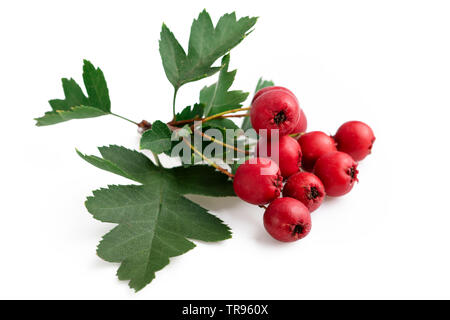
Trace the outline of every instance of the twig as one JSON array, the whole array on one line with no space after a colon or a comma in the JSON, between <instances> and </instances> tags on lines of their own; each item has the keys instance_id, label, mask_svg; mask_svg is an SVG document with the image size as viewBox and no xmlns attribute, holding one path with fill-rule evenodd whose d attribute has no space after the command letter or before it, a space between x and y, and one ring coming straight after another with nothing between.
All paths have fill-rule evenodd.
<instances>
[{"instance_id":1,"label":"twig","mask_svg":"<svg viewBox=\"0 0 450 320\"><path fill-rule=\"evenodd\" d=\"M225 143L210 136L196 129L194 129L194 133L196 133L200 135L208 140L223 146L229 149L231 149L239 153L242 153L246 155L250 155L251 154L249 151L238 149L238 148Z\"/></svg>"},{"instance_id":2,"label":"twig","mask_svg":"<svg viewBox=\"0 0 450 320\"><path fill-rule=\"evenodd\" d=\"M196 154L200 155L202 159L219 171L231 178L234 178L234 175L229 172L225 169L219 166L210 159L208 158L191 144L187 139L188 138L183 137L183 140Z\"/></svg>"},{"instance_id":3,"label":"twig","mask_svg":"<svg viewBox=\"0 0 450 320\"><path fill-rule=\"evenodd\" d=\"M138 123L127 118L114 113L109 113L114 116L122 119L132 123L136 125L140 125Z\"/></svg>"},{"instance_id":4,"label":"twig","mask_svg":"<svg viewBox=\"0 0 450 320\"><path fill-rule=\"evenodd\" d=\"M250 107L246 107L248 108L239 108L226 111L207 117L201 120L202 123L206 122L210 120L215 119L230 113L234 113L236 112L250 110Z\"/></svg>"},{"instance_id":5,"label":"twig","mask_svg":"<svg viewBox=\"0 0 450 320\"><path fill-rule=\"evenodd\" d=\"M306 133L304 132L301 132L297 133L292 133L288 135L291 137L295 137L293 138L300 137Z\"/></svg>"},{"instance_id":6,"label":"twig","mask_svg":"<svg viewBox=\"0 0 450 320\"><path fill-rule=\"evenodd\" d=\"M167 123L169 125L176 125L174 126L186 124L196 121L199 121L204 122L208 118L202 118L196 117L192 119L191 119L175 121L173 120ZM250 115L246 114L241 114L237 115L223 115L216 118L222 119L220 118L234 118L247 117Z\"/></svg>"}]
</instances>

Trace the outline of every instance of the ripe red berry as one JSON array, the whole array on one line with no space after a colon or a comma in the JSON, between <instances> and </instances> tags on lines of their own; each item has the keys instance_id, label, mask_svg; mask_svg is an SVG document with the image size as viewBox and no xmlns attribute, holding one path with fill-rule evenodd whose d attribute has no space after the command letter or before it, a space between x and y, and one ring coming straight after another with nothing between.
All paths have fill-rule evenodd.
<instances>
[{"instance_id":1,"label":"ripe red berry","mask_svg":"<svg viewBox=\"0 0 450 320\"><path fill-rule=\"evenodd\" d=\"M233 184L236 195L243 200L252 204L259 205L267 204L280 196L283 178L282 177L278 165L272 160L264 158L256 158L254 159L250 159L239 166L235 174Z\"/></svg>"},{"instance_id":2,"label":"ripe red berry","mask_svg":"<svg viewBox=\"0 0 450 320\"><path fill-rule=\"evenodd\" d=\"M290 94L297 99L293 93L293 92L288 89L284 87L278 86L271 86L260 89L256 94L255 94L252 100L252 104L260 95L269 91L275 90L279 90L284 91Z\"/></svg>"},{"instance_id":3,"label":"ripe red berry","mask_svg":"<svg viewBox=\"0 0 450 320\"><path fill-rule=\"evenodd\" d=\"M280 241L287 242L292 242L303 238L311 231L311 218L308 209L298 200L286 197L284 198L278 198L271 203L265 211L263 219L265 228L272 237Z\"/></svg>"},{"instance_id":4,"label":"ripe red berry","mask_svg":"<svg viewBox=\"0 0 450 320\"><path fill-rule=\"evenodd\" d=\"M307 126L307 119L303 109L300 109L300 115L299 120L296 126L291 133L302 133L306 132ZM300 135L296 136L297 141L300 137Z\"/></svg>"},{"instance_id":5,"label":"ripe red berry","mask_svg":"<svg viewBox=\"0 0 450 320\"><path fill-rule=\"evenodd\" d=\"M273 89L262 93L253 101L250 113L250 117L253 128L259 133L263 129L267 129L267 137L271 136L271 130L279 130L279 137L290 133L294 129L298 122L300 114L300 109L297 99L290 93L285 90L277 89Z\"/></svg>"},{"instance_id":6,"label":"ripe red berry","mask_svg":"<svg viewBox=\"0 0 450 320\"><path fill-rule=\"evenodd\" d=\"M302 168L308 171L312 171L314 167L315 162L323 155L332 152L337 151L335 142L333 138L323 132L319 131L314 131L302 135L298 141L301 147L302 153Z\"/></svg>"},{"instance_id":7,"label":"ripe red berry","mask_svg":"<svg viewBox=\"0 0 450 320\"><path fill-rule=\"evenodd\" d=\"M352 156L355 161L359 161L364 159L371 151L375 138L374 134L371 128L366 124L362 122L358 121L350 121L343 124L338 130L334 138L337 144L338 150L347 153Z\"/></svg>"},{"instance_id":8,"label":"ripe red berry","mask_svg":"<svg viewBox=\"0 0 450 320\"><path fill-rule=\"evenodd\" d=\"M301 165L302 152L300 147L296 140L290 136L286 135L279 138L278 143L275 143L266 139L260 139L258 142L257 149L256 151L258 156L271 158L274 161L279 165L281 173L284 178L287 178L293 174L299 172ZM272 150L279 153L277 154L272 154Z\"/></svg>"},{"instance_id":9,"label":"ripe red berry","mask_svg":"<svg viewBox=\"0 0 450 320\"><path fill-rule=\"evenodd\" d=\"M358 175L357 164L349 154L343 152L337 151L336 152L328 153L320 157L317 161L314 168L314 174L316 174L322 182L325 188L327 195L332 196L341 196L351 191L355 182L358 181L357 176Z\"/></svg>"},{"instance_id":10,"label":"ripe red berry","mask_svg":"<svg viewBox=\"0 0 450 320\"><path fill-rule=\"evenodd\" d=\"M300 172L291 176L287 181L283 189L283 196L288 197L295 198L301 202L308 208L309 212L312 212L318 208L321 204L325 196L325 189L323 184L317 176L311 173L305 172Z\"/></svg>"}]
</instances>

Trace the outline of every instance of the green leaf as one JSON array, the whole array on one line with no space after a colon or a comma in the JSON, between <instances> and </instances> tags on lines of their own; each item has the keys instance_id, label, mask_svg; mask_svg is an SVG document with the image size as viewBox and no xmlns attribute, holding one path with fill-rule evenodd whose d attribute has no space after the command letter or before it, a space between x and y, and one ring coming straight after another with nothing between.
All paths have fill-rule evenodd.
<instances>
[{"instance_id":1,"label":"green leaf","mask_svg":"<svg viewBox=\"0 0 450 320\"><path fill-rule=\"evenodd\" d=\"M37 121L36 126L42 126L51 125L74 119L90 118L110 114L110 100L107 85L103 73L99 68L95 68L90 61L84 60L83 73L83 78L87 93L87 97L83 92L81 88L74 79L62 79L62 83L65 99L54 99L49 101L52 111L46 112L44 116L34 119Z\"/></svg>"},{"instance_id":2,"label":"green leaf","mask_svg":"<svg viewBox=\"0 0 450 320\"><path fill-rule=\"evenodd\" d=\"M228 72L228 70L230 59L230 54L224 56L222 60L222 66L218 81L214 84L208 87L203 88L200 93L200 102L205 105L205 110L204 112L205 116L209 116L229 110L236 109L242 107L242 103L247 99L248 93L240 91L228 91L233 83L234 81L237 70L235 70Z\"/></svg>"},{"instance_id":3,"label":"green leaf","mask_svg":"<svg viewBox=\"0 0 450 320\"><path fill-rule=\"evenodd\" d=\"M220 67L212 67L213 63L242 41L250 32L249 31L256 22L257 18L243 17L237 21L235 13L226 14L220 18L215 28L209 14L204 10L194 22L191 27L188 50L187 54L167 26L163 23L159 45L160 53L164 69L167 77L176 91L184 84L210 76L218 71Z\"/></svg>"},{"instance_id":4,"label":"green leaf","mask_svg":"<svg viewBox=\"0 0 450 320\"><path fill-rule=\"evenodd\" d=\"M143 288L155 278L155 272L161 269L169 263L169 258L180 255L194 248L195 244L186 238L207 241L218 241L227 239L231 237L230 230L222 221L191 201L174 192L165 183L151 186L109 186L109 188L94 191L94 197L89 197L85 205L94 218L103 222L116 223L116 227L104 236L98 247L97 253L103 259L110 262L122 263L117 273L119 280L129 280L129 286L137 291Z\"/></svg>"},{"instance_id":5,"label":"green leaf","mask_svg":"<svg viewBox=\"0 0 450 320\"><path fill-rule=\"evenodd\" d=\"M274 86L274 82L269 80L263 80L263 78L260 78L255 89L254 94L256 94L260 89L271 86ZM245 117L243 122L241 128L245 131L251 128L252 128L250 117Z\"/></svg>"},{"instance_id":6,"label":"green leaf","mask_svg":"<svg viewBox=\"0 0 450 320\"><path fill-rule=\"evenodd\" d=\"M140 149L148 149L157 154L159 154L170 150L172 145L171 138L172 134L171 131L166 124L158 120L153 123L151 129L144 132L141 138L140 143Z\"/></svg>"},{"instance_id":7,"label":"green leaf","mask_svg":"<svg viewBox=\"0 0 450 320\"><path fill-rule=\"evenodd\" d=\"M188 120L197 118L201 119L204 113L204 108L203 104L194 104L194 106L193 107L189 106L185 107L181 112L176 114L176 117L177 121Z\"/></svg>"},{"instance_id":8,"label":"green leaf","mask_svg":"<svg viewBox=\"0 0 450 320\"><path fill-rule=\"evenodd\" d=\"M44 126L51 125L70 120L76 119L80 119L91 118L105 115L109 114L102 111L97 108L88 106L75 106L66 111L62 110L58 110L49 112L46 112L44 116L39 118L35 118L37 126Z\"/></svg>"},{"instance_id":9,"label":"green leaf","mask_svg":"<svg viewBox=\"0 0 450 320\"><path fill-rule=\"evenodd\" d=\"M204 127L211 127L225 130L226 129L234 129L232 130L239 129L239 128L234 122L228 119L224 118L221 119L217 118L218 119L213 119L208 121L204 123Z\"/></svg>"},{"instance_id":10,"label":"green leaf","mask_svg":"<svg viewBox=\"0 0 450 320\"><path fill-rule=\"evenodd\" d=\"M93 196L86 201L86 207L96 220L119 224L115 228L104 236L98 247L98 255L106 261L122 263L116 275L122 280L130 280L129 285L137 291L143 288L154 279L155 273L169 263L169 258L180 255L195 247L189 239L195 239L205 241L219 241L232 237L229 228L219 219L183 196L185 194L197 194L215 196L234 196L232 184L228 177L208 166L198 165L187 168L179 167L168 169L155 166L144 154L118 146L100 147L101 157L85 155L77 151L82 158L97 167L120 175L140 183L143 185L113 186L95 191Z\"/></svg>"},{"instance_id":11,"label":"green leaf","mask_svg":"<svg viewBox=\"0 0 450 320\"><path fill-rule=\"evenodd\" d=\"M274 82L270 80L265 80L262 78L261 77L258 81L257 85L255 89L254 94L255 94L260 90L266 87L274 86Z\"/></svg>"},{"instance_id":12,"label":"green leaf","mask_svg":"<svg viewBox=\"0 0 450 320\"><path fill-rule=\"evenodd\" d=\"M94 106L106 112L110 112L111 106L108 89L104 75L101 69L95 68L91 62L84 60L83 73L83 78L85 86L87 91L88 97L88 101L89 105Z\"/></svg>"},{"instance_id":13,"label":"green leaf","mask_svg":"<svg viewBox=\"0 0 450 320\"><path fill-rule=\"evenodd\" d=\"M85 155L79 152L78 153L84 160L101 169L120 175L137 182L147 185L160 184L165 183L175 192L182 194L195 194L207 196L221 197L228 196L235 196L232 183L227 176L217 171L213 168L207 165L198 165L187 168L181 167L176 167L168 169L155 166L150 159L140 152L135 151L122 147L113 145L106 147L99 147L102 157L92 156Z\"/></svg>"}]
</instances>

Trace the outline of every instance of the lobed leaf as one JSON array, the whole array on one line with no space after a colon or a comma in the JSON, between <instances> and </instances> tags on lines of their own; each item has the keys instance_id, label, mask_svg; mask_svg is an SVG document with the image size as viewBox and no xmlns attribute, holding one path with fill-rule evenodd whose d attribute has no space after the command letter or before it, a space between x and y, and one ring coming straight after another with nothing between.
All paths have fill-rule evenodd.
<instances>
[{"instance_id":1,"label":"lobed leaf","mask_svg":"<svg viewBox=\"0 0 450 320\"><path fill-rule=\"evenodd\" d=\"M184 84L210 76L221 69L218 67L212 67L213 63L242 41L248 35L250 30L256 22L257 18L253 18L245 17L237 20L235 13L226 14L220 18L215 28L209 15L204 9L199 15L197 19L192 23L187 54L167 26L163 24L160 37L159 48L164 69L167 77L176 91Z\"/></svg>"},{"instance_id":2,"label":"lobed leaf","mask_svg":"<svg viewBox=\"0 0 450 320\"><path fill-rule=\"evenodd\" d=\"M228 54L222 58L222 67L220 72L218 81L214 84L203 88L200 93L200 102L205 105L204 116L209 116L229 110L236 109L242 107L242 103L247 99L248 93L240 91L228 91L232 85L234 81L237 70L235 70L228 72L228 69L230 61L230 55Z\"/></svg>"},{"instance_id":3,"label":"lobed leaf","mask_svg":"<svg viewBox=\"0 0 450 320\"><path fill-rule=\"evenodd\" d=\"M98 255L106 261L122 263L116 275L122 280L129 280L129 286L137 291L143 288L154 279L155 273L169 263L169 258L180 255L194 248L195 244L187 239L193 239L205 241L221 241L231 237L230 229L219 219L200 206L185 198L183 194L198 194L214 196L234 196L232 184L226 176L205 165L192 166L188 168L178 167L168 169L155 166L151 160L142 153L118 146L100 147L101 157L85 155L77 151L82 158L97 167L141 183L141 185L113 186L95 191L86 201L86 207L96 220L119 224L104 236L98 247Z\"/></svg>"},{"instance_id":4,"label":"lobed leaf","mask_svg":"<svg viewBox=\"0 0 450 320\"><path fill-rule=\"evenodd\" d=\"M166 124L158 120L153 123L151 129L144 132L141 138L140 143L140 149L146 149L150 150L155 153L158 154L171 150L172 144L171 138L173 134Z\"/></svg>"},{"instance_id":5,"label":"lobed leaf","mask_svg":"<svg viewBox=\"0 0 450 320\"><path fill-rule=\"evenodd\" d=\"M227 239L231 237L231 233L228 227L220 220L201 207L177 193L173 192L164 184L159 184L155 186L111 186L107 189L94 191L94 196L87 199L86 207L96 220L119 224L104 236L98 247L97 252L100 257L106 261L121 263L117 273L119 280L129 280L129 286L137 291L143 288L155 278L155 272L161 269L169 263L169 258L180 255L194 248L195 244L186 238L207 241L218 241Z\"/></svg>"},{"instance_id":6,"label":"lobed leaf","mask_svg":"<svg viewBox=\"0 0 450 320\"><path fill-rule=\"evenodd\" d=\"M41 117L34 119L37 121L36 126L42 126L51 125L70 120L96 117L110 114L110 102L108 88L103 73L99 68L95 68L90 61L84 60L83 73L83 78L87 93L87 97L83 92L81 88L74 79L62 79L62 83L65 99L54 99L49 101L52 111L47 112Z\"/></svg>"},{"instance_id":7,"label":"lobed leaf","mask_svg":"<svg viewBox=\"0 0 450 320\"><path fill-rule=\"evenodd\" d=\"M202 104L194 104L194 106L188 106L184 108L181 112L176 114L176 117L177 121L188 120L198 118L202 118L204 113L204 105Z\"/></svg>"},{"instance_id":8,"label":"lobed leaf","mask_svg":"<svg viewBox=\"0 0 450 320\"><path fill-rule=\"evenodd\" d=\"M145 185L149 185L166 184L172 191L182 194L195 194L207 196L221 197L228 196L235 196L232 183L226 176L207 165L198 165L187 168L183 167L165 168L158 167L147 157L142 153L119 146L111 145L112 146L98 148L103 157L85 155L78 151L78 154L86 161L99 168L122 176Z\"/></svg>"}]
</instances>

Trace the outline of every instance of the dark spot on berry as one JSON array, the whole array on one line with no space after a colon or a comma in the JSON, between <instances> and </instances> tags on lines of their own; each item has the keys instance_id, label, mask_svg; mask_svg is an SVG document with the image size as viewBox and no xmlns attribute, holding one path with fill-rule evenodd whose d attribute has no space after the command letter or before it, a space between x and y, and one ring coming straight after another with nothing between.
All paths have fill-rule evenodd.
<instances>
[{"instance_id":1,"label":"dark spot on berry","mask_svg":"<svg viewBox=\"0 0 450 320\"><path fill-rule=\"evenodd\" d=\"M313 186L313 187L310 188L307 193L307 197L309 200L313 200L320 196L320 194L317 188Z\"/></svg>"},{"instance_id":2,"label":"dark spot on berry","mask_svg":"<svg viewBox=\"0 0 450 320\"><path fill-rule=\"evenodd\" d=\"M286 121L287 118L285 113L282 109L281 111L277 113L274 117L274 120L275 124L279 125Z\"/></svg>"},{"instance_id":3,"label":"dark spot on berry","mask_svg":"<svg viewBox=\"0 0 450 320\"><path fill-rule=\"evenodd\" d=\"M299 225L295 225L294 230L293 228L292 236L300 235L303 231L303 226L302 226L298 224Z\"/></svg>"},{"instance_id":4,"label":"dark spot on berry","mask_svg":"<svg viewBox=\"0 0 450 320\"><path fill-rule=\"evenodd\" d=\"M353 166L348 169L348 174L351 178L352 181L357 179L358 169L357 171L356 166Z\"/></svg>"},{"instance_id":5,"label":"dark spot on berry","mask_svg":"<svg viewBox=\"0 0 450 320\"><path fill-rule=\"evenodd\" d=\"M273 181L273 185L276 187L277 191L278 196L280 193L280 191L282 187L283 181L283 176L282 178L281 174L277 174L276 178Z\"/></svg>"}]
</instances>

